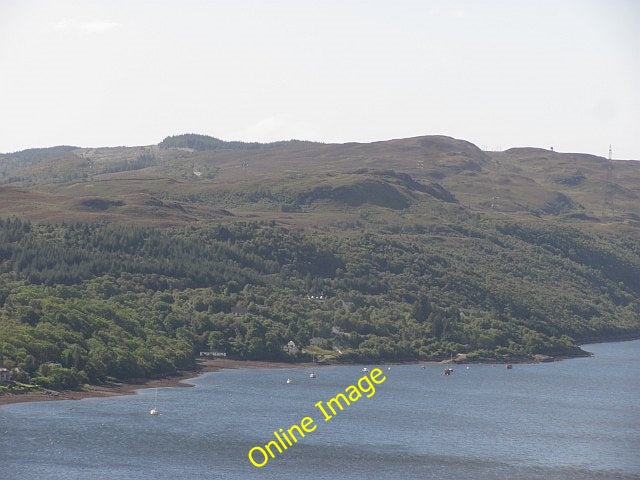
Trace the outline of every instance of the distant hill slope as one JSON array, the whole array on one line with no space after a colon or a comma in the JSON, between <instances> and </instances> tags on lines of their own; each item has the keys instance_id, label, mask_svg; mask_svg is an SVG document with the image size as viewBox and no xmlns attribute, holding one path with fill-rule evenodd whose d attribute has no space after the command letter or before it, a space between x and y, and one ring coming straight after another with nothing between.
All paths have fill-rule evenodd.
<instances>
[{"instance_id":1,"label":"distant hill slope","mask_svg":"<svg viewBox=\"0 0 640 480\"><path fill-rule=\"evenodd\" d=\"M69 197L90 197L122 202L129 206L123 216L114 210L106 217L120 221L140 221L152 224L158 219L156 212L150 213L130 197L143 193L181 203L190 216L161 216L160 224L180 223L209 218L212 210L227 209L238 215L274 216L274 212L302 210L320 213L357 206L369 205L409 211L424 201L428 203L439 195L418 195L433 184L448 202L454 199L469 210L499 217L510 216L534 218L559 217L566 221L588 224L601 223L636 227L640 210L640 163L632 161L613 161L612 181L608 182L608 162L604 158L591 155L561 153L531 148L514 148L504 152L484 152L471 143L443 136L428 136L367 143L327 144L293 141L264 144L225 141L209 136L189 134L167 137L158 146L79 149L73 146L29 150L0 156L0 184L26 188L48 198L45 203L29 209L31 218L50 215L58 219L60 208L68 216L86 220L105 217L105 211L93 216L86 209L70 207ZM0 214L10 214L13 210L5 205ZM5 196L11 196L12 189L3 191ZM399 175L406 176L399 186ZM393 172L382 177L379 172Z\"/></svg>"},{"instance_id":2,"label":"distant hill slope","mask_svg":"<svg viewBox=\"0 0 640 480\"><path fill-rule=\"evenodd\" d=\"M0 217L12 219L0 222L0 362L17 366L36 376L41 385L74 385L81 381L160 375L192 364L194 351L220 348L239 358L288 358L280 347L291 339L319 356L337 361L441 359L462 352L477 360L530 360L535 355L580 355L577 342L640 336L640 161L608 161L601 157L528 148L486 153L469 142L443 136L427 136L368 143L327 144L295 141L265 144L230 142L200 135L179 135L152 146L104 148L53 147L0 156ZM320 346L309 344L313 336L321 337ZM62 371L45 366L60 362Z\"/></svg>"}]
</instances>

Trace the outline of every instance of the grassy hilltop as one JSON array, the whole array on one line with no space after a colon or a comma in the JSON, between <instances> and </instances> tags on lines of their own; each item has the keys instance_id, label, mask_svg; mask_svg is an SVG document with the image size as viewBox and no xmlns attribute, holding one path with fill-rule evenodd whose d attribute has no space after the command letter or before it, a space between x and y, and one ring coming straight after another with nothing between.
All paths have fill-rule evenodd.
<instances>
[{"instance_id":1,"label":"grassy hilltop","mask_svg":"<svg viewBox=\"0 0 640 480\"><path fill-rule=\"evenodd\" d=\"M230 142L200 135L178 135L152 146L105 148L54 147L0 155L0 261L0 365L18 368L44 385L72 387L82 382L155 376L192 366L198 350L222 350L237 358L288 359L281 347L289 340L329 361L442 359L461 352L472 360L510 360L583 354L576 345L582 341L638 336L640 323L640 163L530 148L485 153L469 142L438 135L369 143L328 144L294 141L267 144Z\"/></svg>"}]
</instances>

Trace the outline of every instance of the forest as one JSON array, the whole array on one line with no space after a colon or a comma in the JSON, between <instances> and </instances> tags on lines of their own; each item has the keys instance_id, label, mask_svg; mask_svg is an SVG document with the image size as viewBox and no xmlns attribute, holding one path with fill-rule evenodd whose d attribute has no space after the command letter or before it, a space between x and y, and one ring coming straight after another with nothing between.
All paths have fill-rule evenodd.
<instances>
[{"instance_id":1,"label":"forest","mask_svg":"<svg viewBox=\"0 0 640 480\"><path fill-rule=\"evenodd\" d=\"M53 388L74 388L85 383L157 377L192 368L200 351L220 351L232 358L295 361L309 358L312 352L325 362L360 362L440 360L464 353L468 361L529 361L537 355L560 356L584 355L579 342L599 339L631 337L640 334L640 246L626 237L588 235L566 226L507 222L475 225L452 222L428 227L303 233L272 222L244 221L177 226L163 229L101 222L38 224L15 216L0 221L0 366L16 369L18 379ZM295 354L285 352L283 346L291 340L302 349Z\"/></svg>"}]
</instances>

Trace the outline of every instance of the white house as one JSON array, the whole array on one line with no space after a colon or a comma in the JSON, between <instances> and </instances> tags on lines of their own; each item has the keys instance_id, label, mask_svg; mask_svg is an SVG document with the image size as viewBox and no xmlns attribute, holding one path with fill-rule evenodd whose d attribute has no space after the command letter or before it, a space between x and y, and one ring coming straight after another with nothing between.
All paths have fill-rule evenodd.
<instances>
[{"instance_id":1,"label":"white house","mask_svg":"<svg viewBox=\"0 0 640 480\"><path fill-rule=\"evenodd\" d=\"M284 351L290 354L294 354L298 353L299 350L295 343L293 341L289 341L283 348Z\"/></svg>"}]
</instances>

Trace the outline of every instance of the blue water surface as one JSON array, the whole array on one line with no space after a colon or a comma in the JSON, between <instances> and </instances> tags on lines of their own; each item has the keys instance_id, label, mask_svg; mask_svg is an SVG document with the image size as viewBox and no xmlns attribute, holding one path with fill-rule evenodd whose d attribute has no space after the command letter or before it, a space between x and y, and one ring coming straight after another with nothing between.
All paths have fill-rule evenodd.
<instances>
[{"instance_id":1,"label":"blue water surface","mask_svg":"<svg viewBox=\"0 0 640 480\"><path fill-rule=\"evenodd\" d=\"M190 381L196 388L158 388L159 417L149 415L155 390L143 389L134 396L17 404L0 407L0 479L156 480L167 479L399 479L640 479L640 341L585 345L595 356L543 364L519 364L509 371L502 365L457 365L451 378L442 375L442 366L398 365L380 366L387 378L370 398L362 397L326 422L314 403L328 400L364 375L359 366L316 367L317 379L310 379L307 369L227 370L205 374ZM272 441L274 430L286 429L308 415L318 428L258 469L250 464L247 455L250 448ZM287 377L295 382L287 386Z\"/></svg>"}]
</instances>

